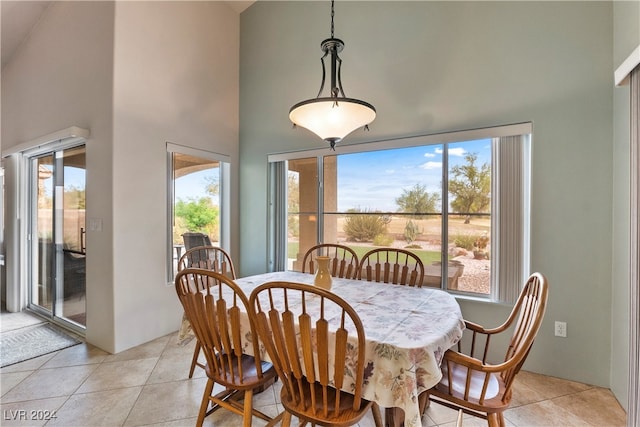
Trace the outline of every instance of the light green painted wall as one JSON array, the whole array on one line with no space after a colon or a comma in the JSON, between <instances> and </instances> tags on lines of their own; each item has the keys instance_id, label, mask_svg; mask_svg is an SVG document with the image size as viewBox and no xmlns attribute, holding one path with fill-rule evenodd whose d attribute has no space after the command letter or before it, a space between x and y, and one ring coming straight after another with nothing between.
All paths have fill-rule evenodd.
<instances>
[{"instance_id":1,"label":"light green painted wall","mask_svg":"<svg viewBox=\"0 0 640 427\"><path fill-rule=\"evenodd\" d=\"M551 285L550 303L543 328L524 369L608 387L610 379L612 274L613 102L612 70L613 10L611 2L337 2L336 7L336 36L345 40L342 78L347 95L364 99L375 105L379 113L368 134L358 130L347 139L351 143L528 121L533 121L532 269L546 273ZM240 91L240 274L245 275L266 271L267 157L268 153L323 147L323 143L303 129L293 130L287 116L291 104L316 95L320 81L320 42L329 36L329 2L257 2L241 14ZM507 309L490 304L462 301L464 316L487 325L496 325L505 318ZM553 320L568 322L568 338L553 337Z\"/></svg>"},{"instance_id":2,"label":"light green painted wall","mask_svg":"<svg viewBox=\"0 0 640 427\"><path fill-rule=\"evenodd\" d=\"M630 101L629 96L629 85L614 88L613 153L613 236L612 259L612 287L611 374L610 387L623 405L627 407L628 391L629 319L629 226L630 222L629 211L629 159L630 155L629 138L630 123L629 118ZM613 5L614 26L613 63L614 71L640 43L640 1L615 1Z\"/></svg>"}]
</instances>

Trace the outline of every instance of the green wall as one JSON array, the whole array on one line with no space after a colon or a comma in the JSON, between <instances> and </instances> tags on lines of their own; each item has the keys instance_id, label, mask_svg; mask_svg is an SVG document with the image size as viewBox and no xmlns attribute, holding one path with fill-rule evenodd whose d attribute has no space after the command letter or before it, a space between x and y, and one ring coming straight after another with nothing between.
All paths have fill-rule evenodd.
<instances>
[{"instance_id":1,"label":"green wall","mask_svg":"<svg viewBox=\"0 0 640 427\"><path fill-rule=\"evenodd\" d=\"M629 341L629 228L630 221L629 212L629 159L630 155L629 138L630 123L629 118L630 108L629 85L614 88L613 94L614 108L613 135L613 236L612 259L612 304L611 311L612 319L611 342L611 382L610 387L622 404L626 406L627 400ZM614 70L627 58L636 47L640 46L640 1L615 1L613 5L614 16L613 65Z\"/></svg>"},{"instance_id":2,"label":"green wall","mask_svg":"<svg viewBox=\"0 0 640 427\"><path fill-rule=\"evenodd\" d=\"M342 81L347 95L372 102L379 113L369 132L357 131L348 137L347 143L533 121L533 148L531 269L545 273L552 286L546 320L524 369L609 387L611 353L613 133L613 5L608 2L337 2L335 19L336 37L344 40ZM240 83L240 274L245 275L267 271L267 154L323 147L323 143L304 129L293 130L287 114L291 104L316 95L321 77L320 42L330 34L329 2L257 2L241 14ZM460 301L465 317L490 326L503 321L509 308L481 302ZM568 338L553 337L553 322L557 319L568 323Z\"/></svg>"}]
</instances>

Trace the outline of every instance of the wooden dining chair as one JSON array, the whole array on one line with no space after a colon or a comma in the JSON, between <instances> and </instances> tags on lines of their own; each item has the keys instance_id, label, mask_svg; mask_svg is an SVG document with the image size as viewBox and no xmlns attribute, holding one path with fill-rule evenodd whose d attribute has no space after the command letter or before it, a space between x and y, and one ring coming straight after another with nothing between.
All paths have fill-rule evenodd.
<instances>
[{"instance_id":1,"label":"wooden dining chair","mask_svg":"<svg viewBox=\"0 0 640 427\"><path fill-rule=\"evenodd\" d=\"M463 352L463 341L458 343L458 351L450 350L445 351L442 367L443 376L439 384L426 392L430 400L477 417L486 419L490 427L505 426L503 413L509 406L511 400L513 382L530 351L544 317L548 295L548 286L546 278L541 273L534 273L528 279L511 313L503 324L495 328L485 328L477 324L467 321L465 333L470 332L471 337L462 337L467 351ZM497 336L514 328L506 350L506 355L501 363L489 363L488 358L489 354L496 354L489 344L497 345L501 341Z\"/></svg>"},{"instance_id":2,"label":"wooden dining chair","mask_svg":"<svg viewBox=\"0 0 640 427\"><path fill-rule=\"evenodd\" d=\"M201 426L205 417L222 407L243 416L243 427L251 426L253 415L269 422L272 418L252 407L253 390L273 382L277 374L272 364L261 360L257 335L252 318L245 314L247 321L243 326L241 319L242 313L249 313L249 300L233 280L222 274L210 270L186 268L178 273L175 280L176 291L204 354L206 361L205 369L208 379L202 399L196 425ZM215 383L225 386L225 390L215 395L211 394ZM246 353L243 340L248 336L255 338L248 341Z\"/></svg>"},{"instance_id":3,"label":"wooden dining chair","mask_svg":"<svg viewBox=\"0 0 640 427\"><path fill-rule=\"evenodd\" d=\"M422 287L424 276L424 265L417 255L407 250L396 248L376 248L366 253L361 259L358 271L358 279L379 282L420 287Z\"/></svg>"},{"instance_id":4,"label":"wooden dining chair","mask_svg":"<svg viewBox=\"0 0 640 427\"><path fill-rule=\"evenodd\" d=\"M362 398L362 389L365 378L365 332L359 316L349 304L338 296L321 288L290 282L269 282L255 288L250 297L250 304L260 338L282 381L281 402L285 410L282 420L282 426L290 426L292 414L304 422L326 426L350 426L358 422L371 407L377 427L382 427L379 406ZM350 392L342 391L343 386L349 388Z\"/></svg>"},{"instance_id":5,"label":"wooden dining chair","mask_svg":"<svg viewBox=\"0 0 640 427\"><path fill-rule=\"evenodd\" d=\"M188 250L183 254L178 262L178 272L188 268L197 268L204 269L220 273L232 279L236 279L236 275L233 263L228 253L221 248L212 246L199 246ZM196 365L204 369L204 365L198 361L202 344L196 339L196 343L188 378L192 378Z\"/></svg>"},{"instance_id":6,"label":"wooden dining chair","mask_svg":"<svg viewBox=\"0 0 640 427\"><path fill-rule=\"evenodd\" d=\"M325 243L316 245L310 248L305 254L303 260L302 272L314 273L316 268L315 256L328 256L330 259L329 269L332 277L356 279L358 270L359 262L358 256L354 250L346 246L335 243Z\"/></svg>"}]
</instances>

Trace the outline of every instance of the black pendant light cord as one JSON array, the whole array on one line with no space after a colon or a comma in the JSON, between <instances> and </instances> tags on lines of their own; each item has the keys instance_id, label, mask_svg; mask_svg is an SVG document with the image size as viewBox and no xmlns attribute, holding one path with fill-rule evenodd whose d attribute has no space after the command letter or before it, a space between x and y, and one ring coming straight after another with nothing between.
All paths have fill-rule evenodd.
<instances>
[{"instance_id":1,"label":"black pendant light cord","mask_svg":"<svg viewBox=\"0 0 640 427\"><path fill-rule=\"evenodd\" d=\"M334 36L334 0L332 0L331 3L331 37L333 40Z\"/></svg>"}]
</instances>

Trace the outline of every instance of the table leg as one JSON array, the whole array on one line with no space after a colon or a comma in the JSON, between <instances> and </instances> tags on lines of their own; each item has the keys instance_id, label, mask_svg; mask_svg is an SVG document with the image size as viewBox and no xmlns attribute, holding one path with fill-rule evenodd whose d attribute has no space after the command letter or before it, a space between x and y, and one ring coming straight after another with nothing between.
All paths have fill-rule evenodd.
<instances>
[{"instance_id":1,"label":"table leg","mask_svg":"<svg viewBox=\"0 0 640 427\"><path fill-rule=\"evenodd\" d=\"M400 427L404 425L404 412L401 408L395 407L390 408L385 408L385 427Z\"/></svg>"},{"instance_id":2,"label":"table leg","mask_svg":"<svg viewBox=\"0 0 640 427\"><path fill-rule=\"evenodd\" d=\"M404 419L405 417L403 409L396 407L390 408L385 408L385 427L404 427ZM429 395L426 391L419 394L418 400L419 404L420 416L423 416L430 403Z\"/></svg>"},{"instance_id":3,"label":"table leg","mask_svg":"<svg viewBox=\"0 0 640 427\"><path fill-rule=\"evenodd\" d=\"M430 403L429 395L427 391L423 391L425 392L420 393L418 398L420 414L422 417L425 413L427 408L429 407Z\"/></svg>"}]
</instances>

